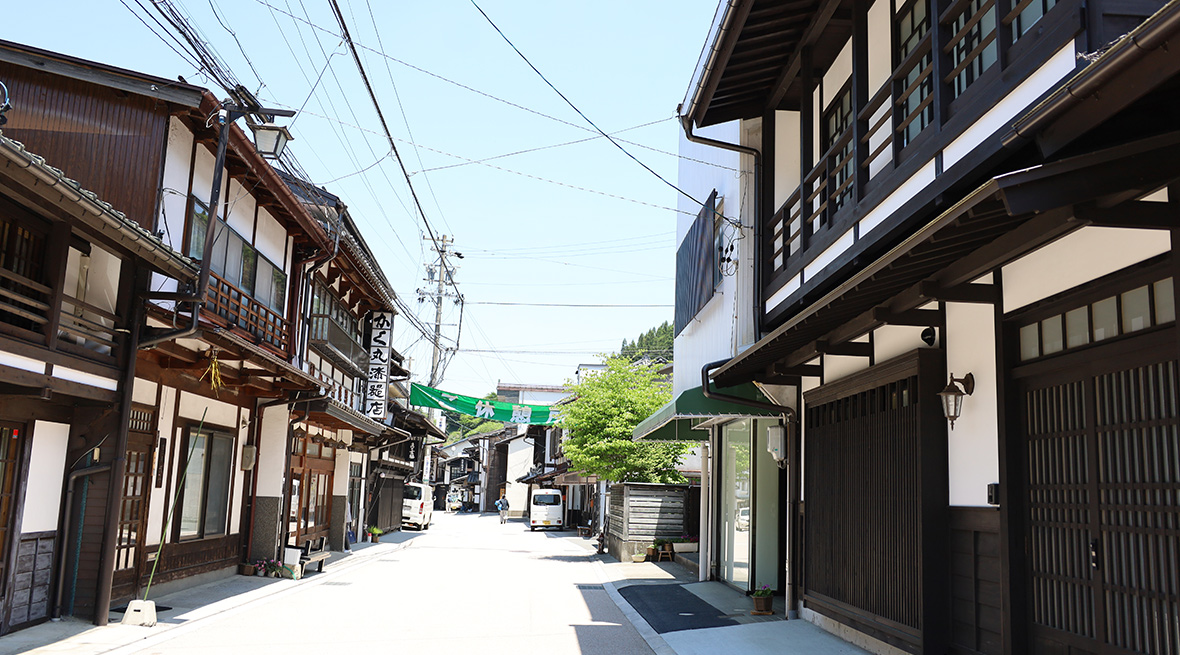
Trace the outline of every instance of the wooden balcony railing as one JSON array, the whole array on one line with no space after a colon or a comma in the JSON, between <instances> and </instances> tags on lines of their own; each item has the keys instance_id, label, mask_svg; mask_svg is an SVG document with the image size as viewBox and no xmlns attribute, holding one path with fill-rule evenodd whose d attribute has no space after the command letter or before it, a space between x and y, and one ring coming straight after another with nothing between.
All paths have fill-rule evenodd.
<instances>
[{"instance_id":1,"label":"wooden balcony railing","mask_svg":"<svg viewBox=\"0 0 1180 655\"><path fill-rule=\"evenodd\" d=\"M4 331L25 340L76 356L113 365L124 340L118 329L124 325L116 314L61 292L56 315L53 309L55 289L6 269L0 268L0 324ZM56 330L57 339L50 339L50 334Z\"/></svg>"},{"instance_id":2,"label":"wooden balcony railing","mask_svg":"<svg viewBox=\"0 0 1180 655\"><path fill-rule=\"evenodd\" d=\"M262 343L273 347L281 351L285 350L287 341L286 322L281 315L253 298L217 275L211 273L206 306L208 310L224 319L229 325L243 329L253 335Z\"/></svg>"},{"instance_id":3,"label":"wooden balcony railing","mask_svg":"<svg viewBox=\"0 0 1180 655\"><path fill-rule=\"evenodd\" d=\"M365 372L369 359L367 351L358 340L328 315L312 313L310 317L309 339L311 344L316 346L326 356L333 361L350 369L352 373L359 374Z\"/></svg>"},{"instance_id":4,"label":"wooden balcony railing","mask_svg":"<svg viewBox=\"0 0 1180 655\"><path fill-rule=\"evenodd\" d=\"M322 382L322 386L326 389L330 397L338 402L359 412L363 409L360 405L360 396L352 389L338 381L326 371L311 364L310 372L313 376Z\"/></svg>"}]
</instances>

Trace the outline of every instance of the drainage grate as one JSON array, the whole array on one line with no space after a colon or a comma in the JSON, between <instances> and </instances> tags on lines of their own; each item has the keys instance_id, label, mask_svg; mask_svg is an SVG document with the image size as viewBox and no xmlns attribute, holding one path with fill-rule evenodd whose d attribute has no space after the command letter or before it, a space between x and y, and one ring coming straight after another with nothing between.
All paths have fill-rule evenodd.
<instances>
[{"instance_id":1,"label":"drainage grate","mask_svg":"<svg viewBox=\"0 0 1180 655\"><path fill-rule=\"evenodd\" d=\"M321 584L324 586L350 586L351 584L350 582L340 581L328 581Z\"/></svg>"},{"instance_id":2,"label":"drainage grate","mask_svg":"<svg viewBox=\"0 0 1180 655\"><path fill-rule=\"evenodd\" d=\"M580 590L603 590L604 586L601 584L575 584L576 588Z\"/></svg>"}]
</instances>

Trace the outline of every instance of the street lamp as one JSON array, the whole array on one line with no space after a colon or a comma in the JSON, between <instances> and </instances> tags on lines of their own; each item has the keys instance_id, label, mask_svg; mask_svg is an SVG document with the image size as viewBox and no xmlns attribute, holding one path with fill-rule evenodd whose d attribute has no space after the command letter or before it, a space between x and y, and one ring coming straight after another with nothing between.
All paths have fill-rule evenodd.
<instances>
[{"instance_id":1,"label":"street lamp","mask_svg":"<svg viewBox=\"0 0 1180 655\"><path fill-rule=\"evenodd\" d=\"M283 152L287 143L293 138L285 126L275 125L272 121L259 124L248 124L254 134L256 152L264 158L273 159L278 159Z\"/></svg>"},{"instance_id":2,"label":"street lamp","mask_svg":"<svg viewBox=\"0 0 1180 655\"><path fill-rule=\"evenodd\" d=\"M234 104L225 100L217 114L217 120L220 127L219 131L218 148L215 162L209 207L211 215L208 219L201 265L197 296L199 300L198 306L204 302L207 291L211 262L210 254L215 240L215 228L230 125L239 118L248 115L263 115L288 117L296 115L293 110L271 109L251 109ZM285 127L276 126L269 121L261 125L250 125L257 139L256 150L265 158L269 153L275 158L280 156L286 144L291 138Z\"/></svg>"}]
</instances>

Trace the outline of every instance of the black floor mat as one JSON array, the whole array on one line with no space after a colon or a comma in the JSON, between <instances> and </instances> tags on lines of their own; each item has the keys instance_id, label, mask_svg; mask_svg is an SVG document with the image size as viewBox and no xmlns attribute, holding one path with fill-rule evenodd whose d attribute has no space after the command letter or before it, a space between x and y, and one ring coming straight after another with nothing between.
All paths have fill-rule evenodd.
<instances>
[{"instance_id":1,"label":"black floor mat","mask_svg":"<svg viewBox=\"0 0 1180 655\"><path fill-rule=\"evenodd\" d=\"M648 623L658 633L695 629L738 625L738 622L724 616L719 610L678 584L657 584L655 585L633 585L620 588L619 592L628 602Z\"/></svg>"}]
</instances>

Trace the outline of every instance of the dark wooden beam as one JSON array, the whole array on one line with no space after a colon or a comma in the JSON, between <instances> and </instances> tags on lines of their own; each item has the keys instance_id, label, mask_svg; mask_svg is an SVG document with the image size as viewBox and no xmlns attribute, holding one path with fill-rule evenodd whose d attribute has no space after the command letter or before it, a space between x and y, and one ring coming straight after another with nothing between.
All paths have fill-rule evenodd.
<instances>
[{"instance_id":1,"label":"dark wooden beam","mask_svg":"<svg viewBox=\"0 0 1180 655\"><path fill-rule=\"evenodd\" d=\"M810 365L806 364L786 365L781 361L773 364L767 369L767 376L771 378L778 377L822 377L823 371L823 365Z\"/></svg>"},{"instance_id":2,"label":"dark wooden beam","mask_svg":"<svg viewBox=\"0 0 1180 655\"><path fill-rule=\"evenodd\" d=\"M782 100L792 82L802 69L803 51L815 43L825 27L844 0L823 0L819 8L800 41L798 47L772 86L763 110L776 108Z\"/></svg>"},{"instance_id":3,"label":"dark wooden beam","mask_svg":"<svg viewBox=\"0 0 1180 655\"><path fill-rule=\"evenodd\" d=\"M873 321L888 325L918 327L934 327L942 325L945 318L944 311L940 309L927 310L916 309L900 312L894 312L886 307L876 307L872 312Z\"/></svg>"},{"instance_id":4,"label":"dark wooden beam","mask_svg":"<svg viewBox=\"0 0 1180 655\"><path fill-rule=\"evenodd\" d=\"M930 301L936 301L966 303L993 304L999 302L1000 298L999 290L995 285L987 284L962 284L949 288L943 287L932 281L924 281L919 283L919 294Z\"/></svg>"},{"instance_id":5,"label":"dark wooden beam","mask_svg":"<svg viewBox=\"0 0 1180 655\"><path fill-rule=\"evenodd\" d=\"M825 339L820 339L816 341L816 349L821 353L829 355L841 356L862 357L871 358L873 355L873 344L865 342L854 342L850 341L841 343L830 343Z\"/></svg>"},{"instance_id":6,"label":"dark wooden beam","mask_svg":"<svg viewBox=\"0 0 1180 655\"><path fill-rule=\"evenodd\" d=\"M1075 207L1075 214L1078 218L1096 226L1109 227L1170 230L1180 225L1180 206L1171 203L1134 201L1136 202L1127 202L1111 207L1101 207L1088 203Z\"/></svg>"}]
</instances>

